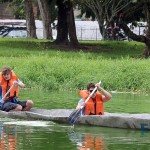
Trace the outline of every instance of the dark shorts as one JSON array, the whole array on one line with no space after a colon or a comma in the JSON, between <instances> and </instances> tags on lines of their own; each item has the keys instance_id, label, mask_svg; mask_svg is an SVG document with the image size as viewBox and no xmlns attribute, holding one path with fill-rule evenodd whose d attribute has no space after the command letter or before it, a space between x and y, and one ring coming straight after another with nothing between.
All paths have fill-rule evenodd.
<instances>
[{"instance_id":1,"label":"dark shorts","mask_svg":"<svg viewBox=\"0 0 150 150\"><path fill-rule=\"evenodd\" d=\"M6 102L4 102L1 108L1 110L8 112L11 110L15 109L18 105L21 105L23 110L26 106L26 104L27 100L21 101L16 98L12 99L14 100L6 100Z\"/></svg>"}]
</instances>

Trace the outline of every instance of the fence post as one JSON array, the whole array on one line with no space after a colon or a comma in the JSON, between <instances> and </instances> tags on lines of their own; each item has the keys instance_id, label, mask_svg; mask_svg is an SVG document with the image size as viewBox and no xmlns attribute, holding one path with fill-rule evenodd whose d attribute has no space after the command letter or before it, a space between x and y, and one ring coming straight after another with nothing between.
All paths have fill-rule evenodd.
<instances>
[{"instance_id":1,"label":"fence post","mask_svg":"<svg viewBox=\"0 0 150 150\"><path fill-rule=\"evenodd\" d=\"M13 35L12 33L12 39L13 37L14 31L12 31ZM12 29L14 27L12 23Z\"/></svg>"},{"instance_id":2,"label":"fence post","mask_svg":"<svg viewBox=\"0 0 150 150\"><path fill-rule=\"evenodd\" d=\"M96 42L97 40L97 27L96 29Z\"/></svg>"},{"instance_id":3,"label":"fence post","mask_svg":"<svg viewBox=\"0 0 150 150\"><path fill-rule=\"evenodd\" d=\"M81 41L82 39L82 26L81 28Z\"/></svg>"}]
</instances>

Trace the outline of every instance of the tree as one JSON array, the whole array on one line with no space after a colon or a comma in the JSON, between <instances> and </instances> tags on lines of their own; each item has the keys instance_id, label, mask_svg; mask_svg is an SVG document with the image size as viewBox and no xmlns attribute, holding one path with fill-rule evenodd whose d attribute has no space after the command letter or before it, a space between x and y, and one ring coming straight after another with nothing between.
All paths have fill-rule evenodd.
<instances>
[{"instance_id":1,"label":"tree","mask_svg":"<svg viewBox=\"0 0 150 150\"><path fill-rule=\"evenodd\" d=\"M36 29L34 16L33 12L32 1L30 0L26 0L24 1L25 7L26 18L27 30L27 37L30 38L37 38L36 33Z\"/></svg>"},{"instance_id":2,"label":"tree","mask_svg":"<svg viewBox=\"0 0 150 150\"><path fill-rule=\"evenodd\" d=\"M72 2L69 0L57 0L56 3L56 4L58 8L58 15L57 32L57 36L55 41L54 42L54 43L59 44L63 44L67 45L69 44L74 47L78 47L79 45L76 34L75 21L74 19L73 8ZM68 36L69 34L69 38L68 40ZM70 43L69 41L70 39Z\"/></svg>"},{"instance_id":3,"label":"tree","mask_svg":"<svg viewBox=\"0 0 150 150\"><path fill-rule=\"evenodd\" d=\"M13 13L16 19L24 19L25 17L24 5L24 1L22 0L14 0L10 2L9 0L9 5L8 5L13 11Z\"/></svg>"},{"instance_id":4,"label":"tree","mask_svg":"<svg viewBox=\"0 0 150 150\"><path fill-rule=\"evenodd\" d=\"M69 0L67 2L66 0L67 10L66 8L67 12L67 23L69 35L70 41L70 45L76 48L79 47L79 43L78 42L76 33L75 20L73 10L73 5L71 1Z\"/></svg>"},{"instance_id":5,"label":"tree","mask_svg":"<svg viewBox=\"0 0 150 150\"><path fill-rule=\"evenodd\" d=\"M77 16L81 18L84 14L85 16L85 18L91 18L92 21L95 21L96 17L95 19L95 15L91 9L85 5L81 5L77 4L79 10L81 10L81 13Z\"/></svg>"},{"instance_id":6,"label":"tree","mask_svg":"<svg viewBox=\"0 0 150 150\"><path fill-rule=\"evenodd\" d=\"M140 1L136 1L136 4L135 2L134 7L130 7L130 13L128 13L129 9L122 11L124 12L119 13L118 17L119 21L118 19L118 24L124 31L127 36L132 39L139 42L145 43L146 46L143 55L144 53L145 58L149 57L150 55L150 0L145 0L145 1L143 0L142 2L139 0ZM147 23L147 27L146 36L142 35L137 35L133 33L129 27L128 27L126 22L125 22L130 16L135 14L137 12L143 12L144 16L144 19L145 17Z\"/></svg>"},{"instance_id":7,"label":"tree","mask_svg":"<svg viewBox=\"0 0 150 150\"><path fill-rule=\"evenodd\" d=\"M105 24L104 24L106 21L106 28L108 24L115 24L119 25L119 27L123 29L126 35L133 40L145 43L146 47L144 52L144 56L149 58L150 54L150 0L142 0L144 1L138 0L125 0L127 1L121 0L100 0L102 1L96 0L81 0L82 4L84 3L86 5L93 11L96 17L99 24L100 30L102 35L104 35L105 27L104 29ZM135 22L142 18L146 20L147 24L147 29L146 36L142 35L138 35L134 34L131 30L127 25L127 23Z\"/></svg>"},{"instance_id":8,"label":"tree","mask_svg":"<svg viewBox=\"0 0 150 150\"><path fill-rule=\"evenodd\" d=\"M57 0L56 3L58 11L57 20L58 20L57 23L57 36L55 41L53 41L57 44L67 44L68 42L68 34L67 19L67 14L65 5L63 0Z\"/></svg>"},{"instance_id":9,"label":"tree","mask_svg":"<svg viewBox=\"0 0 150 150\"><path fill-rule=\"evenodd\" d=\"M131 0L125 0L127 1L121 0L81 0L77 2L82 3L80 4L85 5L90 8L93 12L94 13L99 25L100 32L103 37L104 38L105 38L106 30L107 27L114 24L114 20L113 20L117 13L121 11L121 10L125 8L130 4Z\"/></svg>"},{"instance_id":10,"label":"tree","mask_svg":"<svg viewBox=\"0 0 150 150\"><path fill-rule=\"evenodd\" d=\"M50 0L38 0L38 3L40 11L43 24L43 35L44 39L52 39L52 35L51 22L51 18L50 7L52 0L48 1Z\"/></svg>"}]
</instances>

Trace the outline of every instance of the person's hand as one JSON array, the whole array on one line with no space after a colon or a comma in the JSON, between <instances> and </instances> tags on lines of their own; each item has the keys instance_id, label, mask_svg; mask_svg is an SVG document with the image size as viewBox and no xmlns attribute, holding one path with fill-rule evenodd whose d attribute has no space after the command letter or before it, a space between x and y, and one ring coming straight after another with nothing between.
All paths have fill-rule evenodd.
<instances>
[{"instance_id":1,"label":"person's hand","mask_svg":"<svg viewBox=\"0 0 150 150\"><path fill-rule=\"evenodd\" d=\"M95 85L96 87L101 88L101 83L96 83Z\"/></svg>"},{"instance_id":2,"label":"person's hand","mask_svg":"<svg viewBox=\"0 0 150 150\"><path fill-rule=\"evenodd\" d=\"M81 105L81 106L85 106L85 102L84 101Z\"/></svg>"},{"instance_id":3,"label":"person's hand","mask_svg":"<svg viewBox=\"0 0 150 150\"><path fill-rule=\"evenodd\" d=\"M18 86L18 82L16 81L14 81L13 84L14 86Z\"/></svg>"},{"instance_id":4,"label":"person's hand","mask_svg":"<svg viewBox=\"0 0 150 150\"><path fill-rule=\"evenodd\" d=\"M77 105L76 109L80 109L80 108L85 106L85 102L81 103L83 104L78 104L78 107Z\"/></svg>"},{"instance_id":5,"label":"person's hand","mask_svg":"<svg viewBox=\"0 0 150 150\"><path fill-rule=\"evenodd\" d=\"M94 85L99 89L97 90L101 91L104 89L101 87L101 83L98 83Z\"/></svg>"}]
</instances>

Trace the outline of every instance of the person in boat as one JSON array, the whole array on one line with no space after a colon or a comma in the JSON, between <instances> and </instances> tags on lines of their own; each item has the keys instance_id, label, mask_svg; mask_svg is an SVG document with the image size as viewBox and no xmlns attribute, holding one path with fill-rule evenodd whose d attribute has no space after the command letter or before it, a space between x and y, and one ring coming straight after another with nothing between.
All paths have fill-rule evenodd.
<instances>
[{"instance_id":1,"label":"person in boat","mask_svg":"<svg viewBox=\"0 0 150 150\"><path fill-rule=\"evenodd\" d=\"M1 102L1 110L8 112L13 111L27 111L31 109L33 105L33 102L30 100L24 100L20 101L18 98L19 89L18 89L19 87L24 88L25 86L25 84L21 81L19 80L17 76L9 66L5 66L7 67L3 67L1 72L0 73L0 84L2 95L2 97L6 94L9 89L10 89L10 91L4 99L1 99L0 104Z\"/></svg>"},{"instance_id":2,"label":"person in boat","mask_svg":"<svg viewBox=\"0 0 150 150\"><path fill-rule=\"evenodd\" d=\"M81 106L85 106L84 107L82 110L81 115L104 115L104 102L105 102L109 101L112 97L112 95L107 91L102 88L100 83L95 84L92 82L87 85L87 90L79 90L78 93L82 98L80 99L76 108L77 109L81 108ZM90 98L86 104L84 103L85 101L92 92L93 91L96 86L97 88L97 89Z\"/></svg>"}]
</instances>

